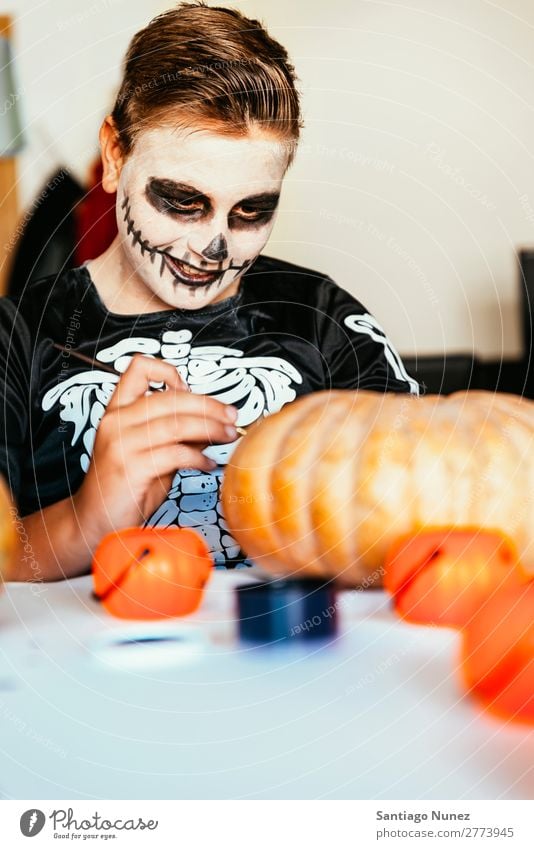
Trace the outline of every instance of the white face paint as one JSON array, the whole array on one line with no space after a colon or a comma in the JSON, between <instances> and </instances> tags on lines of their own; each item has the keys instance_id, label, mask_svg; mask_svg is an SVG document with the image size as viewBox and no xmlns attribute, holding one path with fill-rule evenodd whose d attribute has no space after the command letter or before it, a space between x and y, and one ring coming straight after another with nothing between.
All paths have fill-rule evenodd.
<instances>
[{"instance_id":1,"label":"white face paint","mask_svg":"<svg viewBox=\"0 0 534 849\"><path fill-rule=\"evenodd\" d=\"M227 297L237 291L240 278L265 246L274 224L276 208L287 163L287 153L282 143L259 131L244 138L228 137L206 131L196 131L184 135L166 126L140 134L121 171L117 194L117 215L120 241L129 277L133 275L163 302L173 308L198 309Z\"/></svg>"}]
</instances>

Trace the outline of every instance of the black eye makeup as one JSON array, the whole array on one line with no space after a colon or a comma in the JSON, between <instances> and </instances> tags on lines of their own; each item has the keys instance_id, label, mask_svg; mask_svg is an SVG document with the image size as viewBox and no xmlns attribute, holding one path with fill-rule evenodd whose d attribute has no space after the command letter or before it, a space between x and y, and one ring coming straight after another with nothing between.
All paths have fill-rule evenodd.
<instances>
[{"instance_id":1,"label":"black eye makeup","mask_svg":"<svg viewBox=\"0 0 534 849\"><path fill-rule=\"evenodd\" d=\"M188 215L206 212L210 207L209 199L204 195L200 193L193 187L170 180L157 178L150 178L147 182L145 189L145 195L148 201L157 211L170 214L174 213Z\"/></svg>"},{"instance_id":2,"label":"black eye makeup","mask_svg":"<svg viewBox=\"0 0 534 849\"><path fill-rule=\"evenodd\" d=\"M147 182L145 189L145 195L148 201L158 212L177 217L199 218L210 213L212 209L210 199L193 187L170 179L151 177ZM277 207L279 199L279 193L263 193L246 198L239 202L233 207L228 216L229 226L233 229L243 229L262 226L270 221Z\"/></svg>"},{"instance_id":3,"label":"black eye makeup","mask_svg":"<svg viewBox=\"0 0 534 849\"><path fill-rule=\"evenodd\" d=\"M234 206L229 215L229 223L232 228L241 228L253 224L260 226L269 222L277 208L279 198L279 194L264 194L253 197L244 200Z\"/></svg>"}]
</instances>

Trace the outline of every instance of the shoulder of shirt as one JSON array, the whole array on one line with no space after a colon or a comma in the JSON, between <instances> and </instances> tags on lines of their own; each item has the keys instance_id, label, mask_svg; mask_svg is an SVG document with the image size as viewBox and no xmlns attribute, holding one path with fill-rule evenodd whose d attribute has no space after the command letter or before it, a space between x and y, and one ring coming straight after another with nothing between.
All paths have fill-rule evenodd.
<instances>
[{"instance_id":1,"label":"shoulder of shirt","mask_svg":"<svg viewBox=\"0 0 534 849\"><path fill-rule=\"evenodd\" d=\"M33 280L16 296L6 295L0 298L0 302L6 301L13 305L17 315L21 316L27 323L31 327L35 319L41 321L45 310L49 310L54 306L58 307L60 312L66 307L66 293L79 282L79 275L80 267L62 270ZM5 309L11 309L6 305Z\"/></svg>"},{"instance_id":2,"label":"shoulder of shirt","mask_svg":"<svg viewBox=\"0 0 534 849\"><path fill-rule=\"evenodd\" d=\"M324 297L332 292L345 292L328 274L287 261L261 254L255 261L246 275L247 286L254 291L260 301L262 297L271 297L275 292L277 299L292 301L297 300L303 302L316 300L319 296ZM269 278L269 290L265 289L266 277Z\"/></svg>"}]
</instances>

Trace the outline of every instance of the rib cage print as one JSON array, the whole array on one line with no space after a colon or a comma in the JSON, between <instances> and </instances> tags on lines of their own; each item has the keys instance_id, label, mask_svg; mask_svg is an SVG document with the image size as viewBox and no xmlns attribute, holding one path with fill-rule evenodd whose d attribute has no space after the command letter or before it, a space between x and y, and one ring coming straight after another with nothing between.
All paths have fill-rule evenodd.
<instances>
[{"instance_id":1,"label":"rib cage print","mask_svg":"<svg viewBox=\"0 0 534 849\"><path fill-rule=\"evenodd\" d=\"M237 425L246 427L261 417L274 413L296 398L295 384L303 383L301 373L284 358L273 356L248 356L240 349L218 346L193 346L191 330L164 331L160 340L146 337L129 337L97 352L94 359L112 366L123 374L135 353L162 358L174 366L193 392L214 397L224 403L236 405L239 412ZM239 558L239 548L227 530L220 508L220 489L224 467L238 442L211 447L204 452L219 464L212 474L190 469L177 471L165 500L147 520L146 525L161 527L175 526L192 528L203 535L212 553L216 567L225 568L228 562ZM42 400L43 412L59 405L59 419L72 425L71 446L81 445L80 463L84 473L88 469L97 429L120 376L96 368L68 377L46 392ZM242 566L253 565L242 558Z\"/></svg>"}]
</instances>

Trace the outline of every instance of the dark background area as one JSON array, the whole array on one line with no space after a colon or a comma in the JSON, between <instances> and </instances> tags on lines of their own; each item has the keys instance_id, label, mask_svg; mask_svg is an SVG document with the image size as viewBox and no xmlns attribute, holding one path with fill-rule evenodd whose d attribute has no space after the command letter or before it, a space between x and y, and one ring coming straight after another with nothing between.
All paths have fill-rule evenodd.
<instances>
[{"instance_id":1,"label":"dark background area","mask_svg":"<svg viewBox=\"0 0 534 849\"><path fill-rule=\"evenodd\" d=\"M534 250L521 250L518 254L518 275L520 291L521 326L523 341L523 355L518 359L480 360L472 353L416 357L403 355L403 360L410 375L414 377L424 386L426 394L449 394L453 392L468 389L475 389L513 393L534 399L534 372L531 361L532 357L534 286Z\"/></svg>"}]
</instances>

